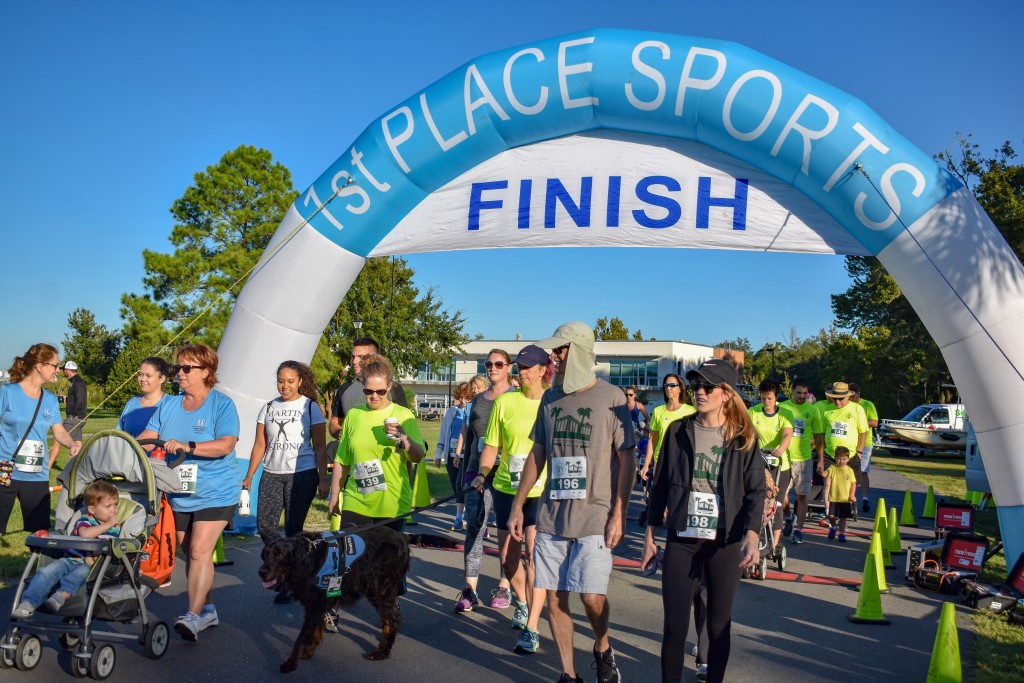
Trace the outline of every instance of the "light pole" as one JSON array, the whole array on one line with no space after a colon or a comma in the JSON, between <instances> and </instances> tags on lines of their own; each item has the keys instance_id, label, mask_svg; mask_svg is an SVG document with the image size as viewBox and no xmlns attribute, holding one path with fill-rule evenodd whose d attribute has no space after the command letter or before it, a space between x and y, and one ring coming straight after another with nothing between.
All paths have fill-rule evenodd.
<instances>
[{"instance_id":1,"label":"light pole","mask_svg":"<svg viewBox=\"0 0 1024 683\"><path fill-rule=\"evenodd\" d=\"M363 325L363 321L357 319L352 322L355 333L356 338L358 338L360 334L361 329Z\"/></svg>"}]
</instances>

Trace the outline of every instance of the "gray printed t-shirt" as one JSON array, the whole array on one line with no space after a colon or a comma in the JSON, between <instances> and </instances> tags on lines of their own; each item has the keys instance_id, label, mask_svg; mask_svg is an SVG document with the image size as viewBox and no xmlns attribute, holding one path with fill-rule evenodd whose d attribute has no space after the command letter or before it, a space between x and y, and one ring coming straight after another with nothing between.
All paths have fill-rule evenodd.
<instances>
[{"instance_id":1,"label":"gray printed t-shirt","mask_svg":"<svg viewBox=\"0 0 1024 683\"><path fill-rule=\"evenodd\" d=\"M549 475L538 511L537 530L570 538L598 535L604 535L616 484L613 474L613 464L617 463L617 451L630 449L636 445L633 427L622 390L599 378L593 386L568 395L559 387L554 387L545 392L531 436L537 446L542 446L547 457ZM551 499L554 458L584 458L586 471L585 497L576 499Z\"/></svg>"},{"instance_id":2,"label":"gray printed t-shirt","mask_svg":"<svg viewBox=\"0 0 1024 683\"><path fill-rule=\"evenodd\" d=\"M720 500L723 493L721 477L721 468L724 449L724 442L721 427L710 427L694 422L694 467L692 481L692 490L701 493L718 494ZM718 518L718 525L720 529L724 529L725 521L721 514Z\"/></svg>"}]
</instances>

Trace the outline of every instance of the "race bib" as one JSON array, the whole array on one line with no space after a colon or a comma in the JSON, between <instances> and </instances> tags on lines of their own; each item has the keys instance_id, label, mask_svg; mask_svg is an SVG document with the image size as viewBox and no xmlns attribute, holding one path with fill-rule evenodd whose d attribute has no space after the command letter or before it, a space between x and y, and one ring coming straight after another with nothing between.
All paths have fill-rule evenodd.
<instances>
[{"instance_id":1,"label":"race bib","mask_svg":"<svg viewBox=\"0 0 1024 683\"><path fill-rule=\"evenodd\" d=\"M526 461L529 455L511 455L509 459L509 475L512 488L518 489L522 476L522 472Z\"/></svg>"},{"instance_id":2,"label":"race bib","mask_svg":"<svg viewBox=\"0 0 1024 683\"><path fill-rule=\"evenodd\" d=\"M848 432L848 424L844 422L833 422L831 428L831 435L835 438L839 438L846 437Z\"/></svg>"},{"instance_id":3,"label":"race bib","mask_svg":"<svg viewBox=\"0 0 1024 683\"><path fill-rule=\"evenodd\" d=\"M176 468L182 486L180 493L192 495L197 491L198 467L198 463L184 463Z\"/></svg>"},{"instance_id":4,"label":"race bib","mask_svg":"<svg viewBox=\"0 0 1024 683\"><path fill-rule=\"evenodd\" d=\"M477 448L477 452L478 454L483 452L485 445L485 437L479 437L478 440Z\"/></svg>"},{"instance_id":5,"label":"race bib","mask_svg":"<svg viewBox=\"0 0 1024 683\"><path fill-rule=\"evenodd\" d=\"M719 512L719 498L717 494L702 493L691 491L688 502L687 529L678 531L676 536L680 537L712 540L716 538Z\"/></svg>"},{"instance_id":6,"label":"race bib","mask_svg":"<svg viewBox=\"0 0 1024 683\"><path fill-rule=\"evenodd\" d=\"M379 459L374 459L369 461L354 463L352 470L352 475L355 479L357 490L362 494L367 494L377 491L387 491L387 486L382 465Z\"/></svg>"},{"instance_id":7,"label":"race bib","mask_svg":"<svg viewBox=\"0 0 1024 683\"><path fill-rule=\"evenodd\" d=\"M805 419L798 418L794 420L793 436L798 438L803 436L806 423Z\"/></svg>"},{"instance_id":8,"label":"race bib","mask_svg":"<svg viewBox=\"0 0 1024 683\"><path fill-rule=\"evenodd\" d=\"M44 442L32 440L26 440L16 455L14 461L15 467L19 472L34 473L42 472L44 459L47 454Z\"/></svg>"},{"instance_id":9,"label":"race bib","mask_svg":"<svg viewBox=\"0 0 1024 683\"><path fill-rule=\"evenodd\" d=\"M458 437L453 437L449 439L449 453L453 455L456 451L458 443Z\"/></svg>"},{"instance_id":10,"label":"race bib","mask_svg":"<svg viewBox=\"0 0 1024 683\"><path fill-rule=\"evenodd\" d=\"M572 457L555 457L551 459L550 498L555 500L586 499L587 473L587 461L585 457L579 456Z\"/></svg>"}]
</instances>

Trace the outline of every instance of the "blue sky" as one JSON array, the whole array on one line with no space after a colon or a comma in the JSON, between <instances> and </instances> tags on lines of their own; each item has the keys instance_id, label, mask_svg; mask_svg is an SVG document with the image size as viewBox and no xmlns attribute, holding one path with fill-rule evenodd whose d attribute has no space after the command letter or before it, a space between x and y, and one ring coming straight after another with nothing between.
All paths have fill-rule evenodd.
<instances>
[{"instance_id":1,"label":"blue sky","mask_svg":"<svg viewBox=\"0 0 1024 683\"><path fill-rule=\"evenodd\" d=\"M85 306L107 325L119 326L119 297L125 291L142 291L142 249L169 251L170 207L199 172L242 143L264 147L291 170L297 188L306 188L377 116L478 54L602 25L735 40L858 97L919 148L931 154L951 146L956 131L972 132L985 153L1008 139L1024 149L1024 97L1019 74L1024 72L1019 36L1024 5L1015 1L978 3L926 2L786 3L524 0L507 6L476 2L345 3L312 1L300 2L8 2L0 6L0 144L3 265L0 284L6 293L0 337L0 366L37 340L61 344L69 311ZM628 327L658 338L710 343L747 336L755 346L785 339L792 327L803 338L831 324L829 296L849 285L841 257L731 251L590 249L586 250L519 250L410 256L418 285L437 287L448 306L464 310L468 333L494 338L544 337L564 320L620 316ZM660 304L668 294L690 298L681 315L663 316ZM497 270L504 272L483 288L474 281ZM515 293L502 280L518 279Z\"/></svg>"}]
</instances>

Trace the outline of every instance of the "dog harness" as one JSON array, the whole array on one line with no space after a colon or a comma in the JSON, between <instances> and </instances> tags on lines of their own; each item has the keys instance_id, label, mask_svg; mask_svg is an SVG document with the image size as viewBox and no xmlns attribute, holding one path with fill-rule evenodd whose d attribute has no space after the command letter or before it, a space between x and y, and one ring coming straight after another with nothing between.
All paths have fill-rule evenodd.
<instances>
[{"instance_id":1,"label":"dog harness","mask_svg":"<svg viewBox=\"0 0 1024 683\"><path fill-rule=\"evenodd\" d=\"M365 542L360 536L341 532L322 532L321 537L327 545L327 552L324 563L317 573L317 584L321 589L326 591L327 597L338 597L342 595L341 585L344 575L349 571L351 563L359 559L365 550Z\"/></svg>"}]
</instances>

